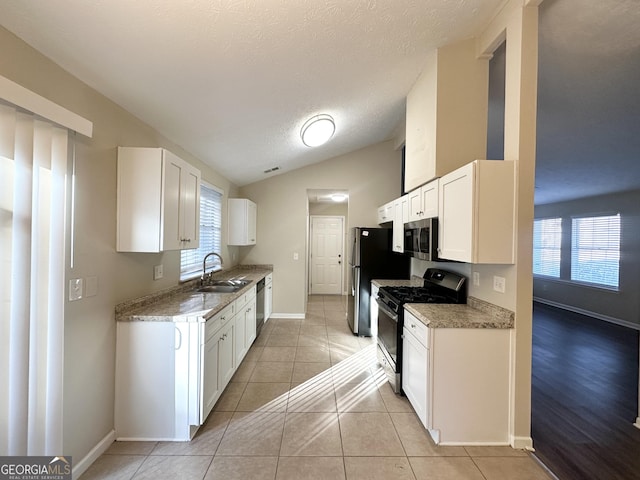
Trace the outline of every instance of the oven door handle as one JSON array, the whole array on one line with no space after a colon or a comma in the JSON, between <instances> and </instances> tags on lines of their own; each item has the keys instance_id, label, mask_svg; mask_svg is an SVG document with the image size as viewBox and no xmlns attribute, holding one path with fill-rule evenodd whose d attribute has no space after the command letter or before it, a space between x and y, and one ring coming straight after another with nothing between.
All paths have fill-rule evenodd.
<instances>
[{"instance_id":1,"label":"oven door handle","mask_svg":"<svg viewBox=\"0 0 640 480\"><path fill-rule=\"evenodd\" d=\"M398 321L398 314L394 312L390 309L382 302L378 299L377 300L378 306L380 310L381 310L395 322L397 323Z\"/></svg>"}]
</instances>

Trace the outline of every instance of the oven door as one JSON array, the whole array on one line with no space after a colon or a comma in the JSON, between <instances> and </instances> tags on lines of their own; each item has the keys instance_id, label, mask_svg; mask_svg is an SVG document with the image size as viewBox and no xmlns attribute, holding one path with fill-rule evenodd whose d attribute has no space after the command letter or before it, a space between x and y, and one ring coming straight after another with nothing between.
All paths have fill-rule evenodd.
<instances>
[{"instance_id":1,"label":"oven door","mask_svg":"<svg viewBox=\"0 0 640 480\"><path fill-rule=\"evenodd\" d=\"M398 345L398 314L389 309L384 303L377 299L378 307L378 341L384 349L394 364L394 370L397 363Z\"/></svg>"}]
</instances>

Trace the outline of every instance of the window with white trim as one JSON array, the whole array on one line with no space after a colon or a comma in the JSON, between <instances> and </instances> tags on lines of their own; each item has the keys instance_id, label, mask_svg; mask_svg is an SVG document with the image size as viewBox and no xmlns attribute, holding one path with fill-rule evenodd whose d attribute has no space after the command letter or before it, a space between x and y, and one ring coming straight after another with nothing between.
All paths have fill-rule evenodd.
<instances>
[{"instance_id":1,"label":"window with white trim","mask_svg":"<svg viewBox=\"0 0 640 480\"><path fill-rule=\"evenodd\" d=\"M621 230L620 214L615 215L588 217L577 217L572 219L571 262L571 280L595 284L603 286L617 288L619 283L620 237Z\"/></svg>"},{"instance_id":2,"label":"window with white trim","mask_svg":"<svg viewBox=\"0 0 640 480\"><path fill-rule=\"evenodd\" d=\"M180 279L185 280L196 277L202 273L202 263L204 256L211 252L221 253L222 239L222 201L223 193L214 187L202 183L200 197L200 220L199 249L181 250L181 266ZM211 259L212 265L215 259Z\"/></svg>"},{"instance_id":3,"label":"window with white trim","mask_svg":"<svg viewBox=\"0 0 640 480\"><path fill-rule=\"evenodd\" d=\"M561 248L562 232L562 218L547 218L534 220L533 249L533 273L536 275L541 275L558 278L560 277Z\"/></svg>"}]
</instances>

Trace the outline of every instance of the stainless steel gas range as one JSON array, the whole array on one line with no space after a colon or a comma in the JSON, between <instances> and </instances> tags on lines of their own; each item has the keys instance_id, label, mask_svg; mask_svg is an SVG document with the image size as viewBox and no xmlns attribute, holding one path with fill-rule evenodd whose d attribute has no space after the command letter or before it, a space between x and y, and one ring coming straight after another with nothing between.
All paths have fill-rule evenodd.
<instances>
[{"instance_id":1,"label":"stainless steel gas range","mask_svg":"<svg viewBox=\"0 0 640 480\"><path fill-rule=\"evenodd\" d=\"M408 287L404 286L388 287L381 287L378 292L378 322L377 353L379 363L383 368L395 392L401 394L402 386L402 335L404 323L404 303L446 303L465 304L467 298L466 277L453 272L434 268L428 268L423 276L424 282L423 287Z\"/></svg>"}]
</instances>

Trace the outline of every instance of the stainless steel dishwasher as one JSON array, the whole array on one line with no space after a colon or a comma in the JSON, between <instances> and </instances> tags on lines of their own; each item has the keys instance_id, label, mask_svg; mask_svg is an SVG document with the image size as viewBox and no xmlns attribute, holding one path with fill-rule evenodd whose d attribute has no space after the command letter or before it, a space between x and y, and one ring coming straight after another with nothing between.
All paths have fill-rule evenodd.
<instances>
[{"instance_id":1,"label":"stainless steel dishwasher","mask_svg":"<svg viewBox=\"0 0 640 480\"><path fill-rule=\"evenodd\" d=\"M260 334L261 330L264 324L265 308L265 280L264 278L257 283L256 300L256 339Z\"/></svg>"}]
</instances>

